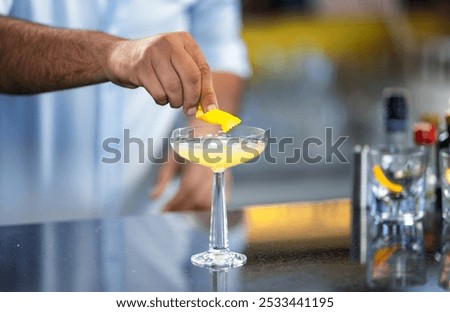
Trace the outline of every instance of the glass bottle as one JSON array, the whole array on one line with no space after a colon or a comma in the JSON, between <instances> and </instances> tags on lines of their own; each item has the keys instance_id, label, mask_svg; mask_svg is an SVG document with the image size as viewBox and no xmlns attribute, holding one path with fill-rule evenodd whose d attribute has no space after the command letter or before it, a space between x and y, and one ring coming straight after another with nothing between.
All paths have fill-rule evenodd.
<instances>
[{"instance_id":1,"label":"glass bottle","mask_svg":"<svg viewBox=\"0 0 450 312\"><path fill-rule=\"evenodd\" d=\"M419 146L422 146L427 149L428 161L426 172L426 185L425 208L425 212L427 215L431 215L435 212L436 200L436 189L438 178L436 171L436 136L437 138L435 125L429 122L424 121L420 121L415 123L413 127L413 131L414 143Z\"/></svg>"},{"instance_id":2,"label":"glass bottle","mask_svg":"<svg viewBox=\"0 0 450 312\"><path fill-rule=\"evenodd\" d=\"M407 101L403 91L400 89L386 88L383 93L383 98L385 113L384 119L385 121L385 137L387 148L396 150L405 148L409 142L407 134L407 124L408 112Z\"/></svg>"},{"instance_id":3,"label":"glass bottle","mask_svg":"<svg viewBox=\"0 0 450 312\"><path fill-rule=\"evenodd\" d=\"M444 116L445 120L445 123L446 127L444 131L439 134L438 143L438 149L440 150L444 148L446 148L448 149L450 145L450 110L446 111Z\"/></svg>"},{"instance_id":4,"label":"glass bottle","mask_svg":"<svg viewBox=\"0 0 450 312\"><path fill-rule=\"evenodd\" d=\"M440 133L438 137L436 145L437 145L435 156L436 162L437 163L436 168L436 173L437 177L440 177L439 162L439 152L444 149L449 149L450 145L450 110L447 110L444 115L445 123L445 130ZM441 202L442 195L442 191L440 186L437 182L436 191L436 199L437 197L436 206L436 212L439 214L442 210L442 200ZM438 181L439 182L439 178Z\"/></svg>"}]
</instances>

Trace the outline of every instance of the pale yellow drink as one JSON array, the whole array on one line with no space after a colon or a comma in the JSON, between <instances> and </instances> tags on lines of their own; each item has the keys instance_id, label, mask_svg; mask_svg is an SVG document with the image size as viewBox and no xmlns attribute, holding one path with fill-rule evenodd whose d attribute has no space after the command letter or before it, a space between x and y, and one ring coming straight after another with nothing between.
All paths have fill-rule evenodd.
<instances>
[{"instance_id":1,"label":"pale yellow drink","mask_svg":"<svg viewBox=\"0 0 450 312\"><path fill-rule=\"evenodd\" d=\"M228 168L251 160L260 155L265 146L265 142L261 140L254 140L246 138L218 138L208 137L206 138L201 138L189 139L175 143L173 146L174 150L182 157L192 162L197 163L210 168L215 172L221 172Z\"/></svg>"}]
</instances>

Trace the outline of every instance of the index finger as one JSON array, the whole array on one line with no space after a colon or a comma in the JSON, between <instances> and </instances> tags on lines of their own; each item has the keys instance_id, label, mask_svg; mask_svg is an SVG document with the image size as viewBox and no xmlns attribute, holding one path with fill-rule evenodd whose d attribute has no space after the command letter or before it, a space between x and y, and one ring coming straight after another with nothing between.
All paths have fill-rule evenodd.
<instances>
[{"instance_id":1,"label":"index finger","mask_svg":"<svg viewBox=\"0 0 450 312\"><path fill-rule=\"evenodd\" d=\"M193 39L189 35L189 39L185 41L184 47L187 52L192 58L197 65L200 72L201 78L201 89L200 104L204 112L214 109L218 108L218 103L216 94L214 90L213 83L212 75L208 64L200 48ZM190 107L186 109L189 110Z\"/></svg>"}]
</instances>

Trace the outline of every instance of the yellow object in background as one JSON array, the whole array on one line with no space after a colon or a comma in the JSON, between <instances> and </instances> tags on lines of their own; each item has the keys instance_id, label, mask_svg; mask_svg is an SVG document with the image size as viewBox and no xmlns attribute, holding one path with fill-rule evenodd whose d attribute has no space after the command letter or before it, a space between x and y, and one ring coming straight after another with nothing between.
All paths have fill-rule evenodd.
<instances>
[{"instance_id":1,"label":"yellow object in background","mask_svg":"<svg viewBox=\"0 0 450 312\"><path fill-rule=\"evenodd\" d=\"M374 267L378 267L384 264L399 248L398 244L393 246L385 247L378 250L376 252L373 257L373 259Z\"/></svg>"},{"instance_id":2,"label":"yellow object in background","mask_svg":"<svg viewBox=\"0 0 450 312\"><path fill-rule=\"evenodd\" d=\"M450 168L446 168L445 171L444 176L445 180L449 185L450 183Z\"/></svg>"},{"instance_id":3,"label":"yellow object in background","mask_svg":"<svg viewBox=\"0 0 450 312\"><path fill-rule=\"evenodd\" d=\"M396 193L401 193L403 189L401 185L400 184L394 183L387 179L379 165L374 165L372 171L373 169L373 173L375 180L390 191Z\"/></svg>"},{"instance_id":4,"label":"yellow object in background","mask_svg":"<svg viewBox=\"0 0 450 312\"><path fill-rule=\"evenodd\" d=\"M326 248L348 248L350 243L351 221L352 217L351 202L349 198L338 198L340 199L323 200L307 202L278 203L247 206L243 209L247 227L247 240L253 253L263 245L264 253L269 248L278 252L305 250L318 250Z\"/></svg>"},{"instance_id":5,"label":"yellow object in background","mask_svg":"<svg viewBox=\"0 0 450 312\"><path fill-rule=\"evenodd\" d=\"M384 278L392 270L392 264L389 264L388 261L399 248L399 245L390 246L384 247L376 251L376 252L373 256L373 268L371 272L371 278L377 279L378 278Z\"/></svg>"},{"instance_id":6,"label":"yellow object in background","mask_svg":"<svg viewBox=\"0 0 450 312\"><path fill-rule=\"evenodd\" d=\"M199 105L195 117L208 123L213 124L220 125L223 132L227 132L240 123L242 121L238 117L226 112L219 109L214 109L204 113Z\"/></svg>"},{"instance_id":7,"label":"yellow object in background","mask_svg":"<svg viewBox=\"0 0 450 312\"><path fill-rule=\"evenodd\" d=\"M391 29L407 29L418 43L426 42L432 38L445 37L450 34L450 24L447 19L432 12L421 11L408 13L406 16L401 14L394 14L388 17L381 15L335 15L323 16L315 14L307 15L301 15L289 13L260 17L247 15L244 21L243 38L247 46L250 59L256 76L261 75L272 75L271 69L275 69L282 59L284 63L292 57L297 57L303 51L320 51L333 62L346 61L346 66L353 63L379 66L376 60L398 52L399 46L397 38L398 34ZM293 59L290 68L298 71L297 59ZM270 64L271 60L275 61L274 65Z\"/></svg>"}]
</instances>

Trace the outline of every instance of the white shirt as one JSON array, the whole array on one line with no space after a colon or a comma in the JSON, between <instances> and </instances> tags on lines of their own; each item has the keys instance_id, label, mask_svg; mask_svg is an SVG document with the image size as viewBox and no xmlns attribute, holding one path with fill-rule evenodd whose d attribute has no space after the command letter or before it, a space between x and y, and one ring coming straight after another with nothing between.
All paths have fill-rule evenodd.
<instances>
[{"instance_id":1,"label":"white shirt","mask_svg":"<svg viewBox=\"0 0 450 312\"><path fill-rule=\"evenodd\" d=\"M130 90L106 83L98 85L31 96L16 96L0 95L0 218L3 223L14 222L18 216L23 221L41 221L43 214L51 214L54 219L70 218L76 215L96 215L106 208L109 213L120 210L124 199L129 196L147 173L151 164L148 159L146 145L144 165L139 163L138 143L130 143L131 163L124 165L124 129L129 129L130 136L144 141L153 140L153 155L159 155L162 139L168 136L179 111L156 105L144 89ZM212 70L227 71L244 77L250 74L245 47L240 37L240 2L236 0L133 0L129 1L105 0L0 0L0 14L7 15L53 26L83 29L93 29L127 38L140 38L164 32L186 30L190 32L200 45ZM113 158L113 154L104 150L102 144L107 138L119 138L121 143L108 146L120 149L121 157L120 162L113 164L102 163L102 157Z\"/></svg>"}]
</instances>

